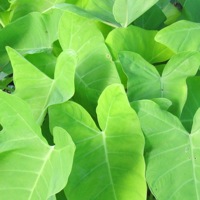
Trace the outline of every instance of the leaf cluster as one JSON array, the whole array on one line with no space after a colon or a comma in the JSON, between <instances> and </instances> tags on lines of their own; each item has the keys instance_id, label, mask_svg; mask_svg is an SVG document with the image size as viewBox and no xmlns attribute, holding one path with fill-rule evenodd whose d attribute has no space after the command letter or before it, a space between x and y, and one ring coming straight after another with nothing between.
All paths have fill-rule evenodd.
<instances>
[{"instance_id":1,"label":"leaf cluster","mask_svg":"<svg viewBox=\"0 0 200 200\"><path fill-rule=\"evenodd\" d=\"M98 0L0 0L0 139L0 200L16 199L23 200L178 200L200 200L200 194L200 97L199 93L200 81L199 75L200 57L200 42L198 37L200 32L200 25L199 2L192 0Z\"/></svg>"}]
</instances>

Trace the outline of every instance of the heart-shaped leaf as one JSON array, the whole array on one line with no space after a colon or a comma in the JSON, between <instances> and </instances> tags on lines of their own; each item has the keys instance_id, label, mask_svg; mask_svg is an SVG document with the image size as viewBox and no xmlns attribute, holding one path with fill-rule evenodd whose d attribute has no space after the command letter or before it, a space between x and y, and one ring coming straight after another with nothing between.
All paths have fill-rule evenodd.
<instances>
[{"instance_id":1,"label":"heart-shaped leaf","mask_svg":"<svg viewBox=\"0 0 200 200\"><path fill-rule=\"evenodd\" d=\"M106 199L112 200L121 199L135 199L146 200L146 188L144 172L145 165L143 158L143 149L144 145L143 136L136 113L130 106L122 85L114 84L109 86L104 90L99 99L97 109L97 114L100 130L96 125L88 113L78 104L69 101L63 104L51 106L49 109L50 121L50 127L60 126L66 129L72 137L76 145L76 150L74 164L67 187L65 188L65 192L68 198L72 200L81 199L97 199L95 200Z\"/></svg>"},{"instance_id":2,"label":"heart-shaped leaf","mask_svg":"<svg viewBox=\"0 0 200 200\"><path fill-rule=\"evenodd\" d=\"M145 155L147 167L146 174L147 181L150 188L156 199L162 200L177 199L186 200L190 199L194 200L198 200L200 195L200 173L199 175L200 159L200 110L198 110L194 118L191 134L186 131L177 117L166 111L160 109L160 107L155 103L149 100L141 100L141 101L132 103L132 105L138 112L138 114L145 137L146 141L145 146Z\"/></svg>"},{"instance_id":3,"label":"heart-shaped leaf","mask_svg":"<svg viewBox=\"0 0 200 200\"><path fill-rule=\"evenodd\" d=\"M54 79L49 78L47 75L42 72L28 61L22 56L13 49L7 48L8 53L12 64L14 75L14 81L16 88L15 95L19 96L30 104L33 113L36 120L41 124L44 118L46 111L47 107L54 104L61 103L66 101L73 96L74 92L74 78L76 63L76 55L71 51L65 51L60 54L57 60L56 66L55 68Z\"/></svg>"},{"instance_id":4,"label":"heart-shaped leaf","mask_svg":"<svg viewBox=\"0 0 200 200\"><path fill-rule=\"evenodd\" d=\"M193 76L197 73L200 63L200 52L183 52L173 56L165 66L161 76L159 74L155 67L142 58L140 55L132 52L121 52L120 55L120 60L122 64L124 70L128 78L128 86L127 84L128 91L127 93L130 101L145 99L158 98L162 97L167 98L172 101L172 107L170 108L173 113L180 116L187 97L187 90L186 79L191 76Z\"/></svg>"},{"instance_id":5,"label":"heart-shaped leaf","mask_svg":"<svg viewBox=\"0 0 200 200\"><path fill-rule=\"evenodd\" d=\"M66 185L71 169L75 147L70 137L66 131L61 128L57 127L53 131L55 146L49 146L43 137L40 128L32 116L30 108L26 103L14 95L10 95L0 91L0 123L2 127L0 134L0 186L1 200L15 199L26 200L47 199L57 193Z\"/></svg>"}]
</instances>

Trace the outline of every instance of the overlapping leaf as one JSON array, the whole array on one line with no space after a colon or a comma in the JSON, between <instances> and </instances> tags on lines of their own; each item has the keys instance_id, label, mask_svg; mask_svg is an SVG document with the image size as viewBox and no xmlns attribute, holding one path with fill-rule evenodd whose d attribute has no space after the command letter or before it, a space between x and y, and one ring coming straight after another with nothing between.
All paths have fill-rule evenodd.
<instances>
[{"instance_id":1,"label":"overlapping leaf","mask_svg":"<svg viewBox=\"0 0 200 200\"><path fill-rule=\"evenodd\" d=\"M157 5L155 5L152 7L146 12L136 20L135 19L134 24L141 27L145 29L154 30L158 30L162 27L164 26L164 22L166 19L166 17L159 6Z\"/></svg>"},{"instance_id":2,"label":"overlapping leaf","mask_svg":"<svg viewBox=\"0 0 200 200\"><path fill-rule=\"evenodd\" d=\"M125 200L134 199L146 200L146 188L144 174L143 150L144 144L143 137L137 116L134 110L130 106L127 98L122 86L115 83L114 85L108 86L101 95L98 102L97 113L99 125L101 130L99 130L90 116L81 106L73 102L67 102L61 105L54 105L49 108L50 120L51 128L58 125L64 128L70 133L76 145L76 153L73 167L68 184L65 190L67 197L72 200L81 199L94 199L99 200L108 199L112 200L121 199Z\"/></svg>"},{"instance_id":3,"label":"overlapping leaf","mask_svg":"<svg viewBox=\"0 0 200 200\"><path fill-rule=\"evenodd\" d=\"M200 42L198 37L200 33L200 24L189 21L181 20L165 28L160 30L157 34L155 38L155 40L165 45L175 52L192 51L200 51Z\"/></svg>"},{"instance_id":4,"label":"overlapping leaf","mask_svg":"<svg viewBox=\"0 0 200 200\"><path fill-rule=\"evenodd\" d=\"M40 128L34 120L29 107L26 103L14 95L10 95L0 91L0 122L2 129L0 132L0 189L0 196L1 200L16 199L24 200L47 199L61 190L66 184L71 170L74 152L75 148L71 138L66 131L61 128L57 127L53 131L55 146L49 146L43 137Z\"/></svg>"},{"instance_id":5,"label":"overlapping leaf","mask_svg":"<svg viewBox=\"0 0 200 200\"><path fill-rule=\"evenodd\" d=\"M57 31L58 22L62 13L55 10L44 15L35 12L27 15L6 26L6 27L0 30L0 58L1 56L0 63L0 71L9 61L5 47L9 46L14 48L23 54L30 54L40 52L50 52L52 49L52 43L58 38Z\"/></svg>"},{"instance_id":6,"label":"overlapping leaf","mask_svg":"<svg viewBox=\"0 0 200 200\"><path fill-rule=\"evenodd\" d=\"M167 48L159 43L155 42L154 38L157 32L158 31L153 31L147 30L134 26L130 26L126 28L121 28L115 29L109 33L107 38L106 39L106 43L108 46L116 63L118 71L120 75L122 82L126 83L126 78L124 75L121 64L119 63L118 56L119 52L124 51L130 51L138 53L144 57L145 59L151 63L162 62L167 60L172 56L172 52Z\"/></svg>"},{"instance_id":7,"label":"overlapping leaf","mask_svg":"<svg viewBox=\"0 0 200 200\"><path fill-rule=\"evenodd\" d=\"M49 78L48 76L43 73L13 49L7 48L8 53L13 67L14 75L14 80L16 88L15 94L23 99L28 102L32 109L35 118L40 125L42 123L47 107L53 104L61 103L66 101L72 97L74 93L74 78L76 63L76 55L71 51L65 51L61 53L57 60L55 70L54 79Z\"/></svg>"},{"instance_id":8,"label":"overlapping leaf","mask_svg":"<svg viewBox=\"0 0 200 200\"><path fill-rule=\"evenodd\" d=\"M188 131L191 131L192 124L194 115L199 107L200 107L200 95L199 91L200 85L200 77L198 76L194 76L196 77L189 78L187 81L188 91L187 100L184 106L183 111L181 115L181 121Z\"/></svg>"},{"instance_id":9,"label":"overlapping leaf","mask_svg":"<svg viewBox=\"0 0 200 200\"><path fill-rule=\"evenodd\" d=\"M183 52L173 56L167 64L166 64L161 76L159 74L155 67L142 58L140 55L132 52L121 52L120 55L120 60L123 66L123 68L128 78L128 91L127 93L130 101L142 99L146 99L157 98L162 97L167 98L172 101L172 105L171 110L176 115L180 116L187 97L187 90L186 79L191 76L193 76L197 73L200 63L200 52Z\"/></svg>"},{"instance_id":10,"label":"overlapping leaf","mask_svg":"<svg viewBox=\"0 0 200 200\"><path fill-rule=\"evenodd\" d=\"M142 129L145 135L146 143L145 148L146 156L145 154L147 167L146 174L147 181L150 188L156 199L163 200L179 199L186 200L191 199L198 200L200 195L200 173L199 175L200 159L200 110L198 110L194 118L192 130L190 134L185 130L178 118L177 118L170 113L166 111L161 110L159 106L150 100L142 100L131 105L138 111L138 115L141 123Z\"/></svg>"},{"instance_id":11,"label":"overlapping leaf","mask_svg":"<svg viewBox=\"0 0 200 200\"><path fill-rule=\"evenodd\" d=\"M116 0L114 1L113 10L113 14L116 21L121 24L122 27L126 27L139 17L155 4L159 0L147 0L149 1L143 0Z\"/></svg>"},{"instance_id":12,"label":"overlapping leaf","mask_svg":"<svg viewBox=\"0 0 200 200\"><path fill-rule=\"evenodd\" d=\"M118 83L120 82L118 74L114 64L112 61L109 51L104 43L104 39L101 33L98 29L93 21L86 18L81 17L75 14L69 13L65 13L62 18L60 22L59 33L59 40L61 45L64 50L71 49L77 53L78 61L76 70L75 87L75 93L74 100L82 105L94 115L98 97L105 87L113 83Z\"/></svg>"},{"instance_id":13,"label":"overlapping leaf","mask_svg":"<svg viewBox=\"0 0 200 200\"><path fill-rule=\"evenodd\" d=\"M200 2L195 0L182 0L179 2L181 2L183 7L182 18L183 18L190 21L197 22L199 23L200 21L200 16L199 9L198 9L200 5Z\"/></svg>"},{"instance_id":14,"label":"overlapping leaf","mask_svg":"<svg viewBox=\"0 0 200 200\"><path fill-rule=\"evenodd\" d=\"M167 48L164 45L160 44L154 40L155 34L156 36L157 31L147 30L134 26L130 26L126 28L121 28L115 29L109 33L108 37L106 39L106 43L111 51L113 56L115 60L117 60L119 52L122 51L130 51L138 53L151 63L153 63L162 62L167 60L172 56L172 52Z\"/></svg>"},{"instance_id":15,"label":"overlapping leaf","mask_svg":"<svg viewBox=\"0 0 200 200\"><path fill-rule=\"evenodd\" d=\"M55 7L56 4L63 3L66 1L64 0L35 0L31 1L27 0L16 0L11 2L11 6L9 10L10 10L10 20L14 21L15 20L28 14L28 13L35 12L41 12L41 13L49 10Z\"/></svg>"}]
</instances>

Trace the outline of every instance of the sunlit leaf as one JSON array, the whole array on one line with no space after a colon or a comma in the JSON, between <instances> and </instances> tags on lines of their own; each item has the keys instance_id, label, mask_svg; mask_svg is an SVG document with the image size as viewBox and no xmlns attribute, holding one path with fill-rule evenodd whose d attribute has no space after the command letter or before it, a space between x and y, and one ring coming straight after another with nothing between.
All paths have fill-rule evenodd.
<instances>
[{"instance_id":1,"label":"sunlit leaf","mask_svg":"<svg viewBox=\"0 0 200 200\"><path fill-rule=\"evenodd\" d=\"M77 53L78 62L77 63L75 83L75 93L74 100L84 106L88 111L94 115L98 97L105 87L113 83L118 83L120 82L118 74L109 52L104 42L103 36L93 21L86 18L81 17L75 14L69 13L65 13L62 18L60 22L59 33L59 40L61 45L64 50L71 49Z\"/></svg>"},{"instance_id":2,"label":"sunlit leaf","mask_svg":"<svg viewBox=\"0 0 200 200\"><path fill-rule=\"evenodd\" d=\"M170 113L162 110L154 102L147 100L142 100L131 105L138 111L138 115L141 123L142 129L145 135L145 155L147 167L146 174L147 182L152 192L156 198L161 200L178 199L186 200L190 199L197 200L199 199L200 192L199 188L200 184L199 164L200 154L200 110L198 110L194 118L192 130L190 134L185 130L178 118L177 118Z\"/></svg>"},{"instance_id":3,"label":"sunlit leaf","mask_svg":"<svg viewBox=\"0 0 200 200\"><path fill-rule=\"evenodd\" d=\"M134 110L130 106L124 90L122 86L117 84L109 86L104 90L99 99L97 109L97 116L100 130L96 125L88 113L79 105L73 102L67 102L61 105L54 105L49 108L50 118L50 127L59 126L65 128L70 134L77 147L76 150L74 163L67 187L65 188L65 192L68 198L72 200L81 199L94 199L98 200L103 199L108 199L112 200L121 199L135 199L146 200L146 187L144 173L143 149L144 145L143 137L137 116Z\"/></svg>"},{"instance_id":4,"label":"sunlit leaf","mask_svg":"<svg viewBox=\"0 0 200 200\"><path fill-rule=\"evenodd\" d=\"M120 55L120 60L123 66L123 68L128 78L128 84L127 86L128 90L127 94L131 102L135 100L157 98L162 97L167 98L172 101L172 105L171 110L176 115L180 116L187 97L187 90L186 79L191 76L193 76L197 73L200 63L200 52L183 52L173 56L165 66L161 76L160 75L154 66L149 63L145 60L138 54L131 52L121 52Z\"/></svg>"},{"instance_id":5,"label":"sunlit leaf","mask_svg":"<svg viewBox=\"0 0 200 200\"><path fill-rule=\"evenodd\" d=\"M165 45L175 52L192 51L200 51L200 41L198 37L200 33L200 24L189 21L181 20L165 28L160 30L157 34L155 38L156 41L161 43Z\"/></svg>"},{"instance_id":6,"label":"sunlit leaf","mask_svg":"<svg viewBox=\"0 0 200 200\"><path fill-rule=\"evenodd\" d=\"M74 79L76 63L76 55L71 51L65 51L61 53L57 60L56 66L55 68L54 79L49 78L46 74L43 73L13 49L7 48L8 53L13 67L14 77L14 82L16 87L15 94L23 99L29 103L32 109L35 118L40 125L43 120L48 106L58 103L61 103L66 101L72 97L74 93Z\"/></svg>"},{"instance_id":7,"label":"sunlit leaf","mask_svg":"<svg viewBox=\"0 0 200 200\"><path fill-rule=\"evenodd\" d=\"M61 190L67 183L68 177L71 171L74 152L75 148L71 138L65 130L56 126L53 131L55 146L49 146L43 137L40 128L34 120L29 106L23 101L14 95L10 95L0 91L0 123L3 128L0 133L0 182L1 200L16 199L24 200L47 199Z\"/></svg>"}]
</instances>

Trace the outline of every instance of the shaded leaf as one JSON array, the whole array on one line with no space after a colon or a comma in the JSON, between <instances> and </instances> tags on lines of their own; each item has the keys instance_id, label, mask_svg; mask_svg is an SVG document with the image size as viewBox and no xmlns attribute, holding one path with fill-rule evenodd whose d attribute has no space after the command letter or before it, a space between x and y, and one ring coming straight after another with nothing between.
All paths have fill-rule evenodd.
<instances>
[{"instance_id":1,"label":"shaded leaf","mask_svg":"<svg viewBox=\"0 0 200 200\"><path fill-rule=\"evenodd\" d=\"M166 19L166 17L162 11L159 7L158 5L155 5L152 7L142 15L134 21L134 24L142 28L152 30L157 30L163 27L164 26L164 22Z\"/></svg>"},{"instance_id":2,"label":"shaded leaf","mask_svg":"<svg viewBox=\"0 0 200 200\"><path fill-rule=\"evenodd\" d=\"M198 110L194 118L191 135L186 131L179 120L169 112L161 110L154 102L147 100L142 100L136 103L132 103L132 106L138 111L138 115L141 123L142 129L145 135L146 142L145 149L146 154L145 155L147 167L146 174L147 182L152 192L156 198L161 200L178 199L188 200L189 199L198 200L200 193L199 187L200 181L199 171L200 147L200 128L199 124L200 118L200 110Z\"/></svg>"},{"instance_id":3,"label":"shaded leaf","mask_svg":"<svg viewBox=\"0 0 200 200\"><path fill-rule=\"evenodd\" d=\"M113 14L116 21L121 24L122 27L126 27L136 19L139 17L154 5L159 0L147 0L149 1L143 0L116 0L114 1L113 10Z\"/></svg>"},{"instance_id":4,"label":"shaded leaf","mask_svg":"<svg viewBox=\"0 0 200 200\"><path fill-rule=\"evenodd\" d=\"M15 94L20 97L24 100L28 102L32 109L33 115L40 125L44 118L46 111L47 107L54 104L61 103L66 101L72 97L74 93L74 78L76 63L76 57L73 51L66 51L62 52L58 58L55 69L54 79L49 78L46 74L43 73L13 49L7 48L8 53L13 67L14 75L14 82L16 87Z\"/></svg>"},{"instance_id":5,"label":"shaded leaf","mask_svg":"<svg viewBox=\"0 0 200 200\"><path fill-rule=\"evenodd\" d=\"M0 91L0 123L3 128L0 133L0 178L1 176L0 182L1 200L16 199L24 200L47 199L62 189L66 185L71 169L75 147L70 137L64 129L56 127L53 131L55 146L49 146L43 137L40 128L34 120L29 106L23 101L14 95L10 95Z\"/></svg>"},{"instance_id":6,"label":"shaded leaf","mask_svg":"<svg viewBox=\"0 0 200 200\"><path fill-rule=\"evenodd\" d=\"M113 84L105 89L101 95L98 102L97 111L98 120L101 130L99 130L89 114L78 104L69 101L63 104L51 106L49 109L50 117L50 125L52 129L55 126L60 126L66 129L70 134L77 147L75 157L73 168L68 184L65 190L68 199L96 199L100 200L107 199L128 199L146 199L146 187L144 173L143 151L144 143L142 134L137 116L134 110L130 106L124 90L122 86L117 84Z\"/></svg>"},{"instance_id":7,"label":"shaded leaf","mask_svg":"<svg viewBox=\"0 0 200 200\"><path fill-rule=\"evenodd\" d=\"M171 111L176 115L180 116L187 97L187 90L186 79L191 76L193 76L197 73L200 63L200 52L183 52L173 56L165 66L161 76L159 74L155 67L142 58L140 55L132 52L121 52L120 55L120 60L123 66L123 68L128 78L128 84L127 86L128 90L127 94L130 101L136 101L134 100L157 98L162 97L167 98L172 101Z\"/></svg>"},{"instance_id":8,"label":"shaded leaf","mask_svg":"<svg viewBox=\"0 0 200 200\"><path fill-rule=\"evenodd\" d=\"M185 127L188 131L191 131L192 124L194 115L199 107L200 107L200 95L199 91L200 85L200 78L199 76L195 76L195 77L190 78L187 80L188 92L187 100L183 109L183 111L181 117L181 121Z\"/></svg>"},{"instance_id":9,"label":"shaded leaf","mask_svg":"<svg viewBox=\"0 0 200 200\"><path fill-rule=\"evenodd\" d=\"M183 18L190 21L197 22L199 23L200 21L200 16L199 9L198 9L200 6L200 2L195 0L182 0L179 2L183 2L182 4L183 8L182 13L182 18Z\"/></svg>"}]
</instances>

